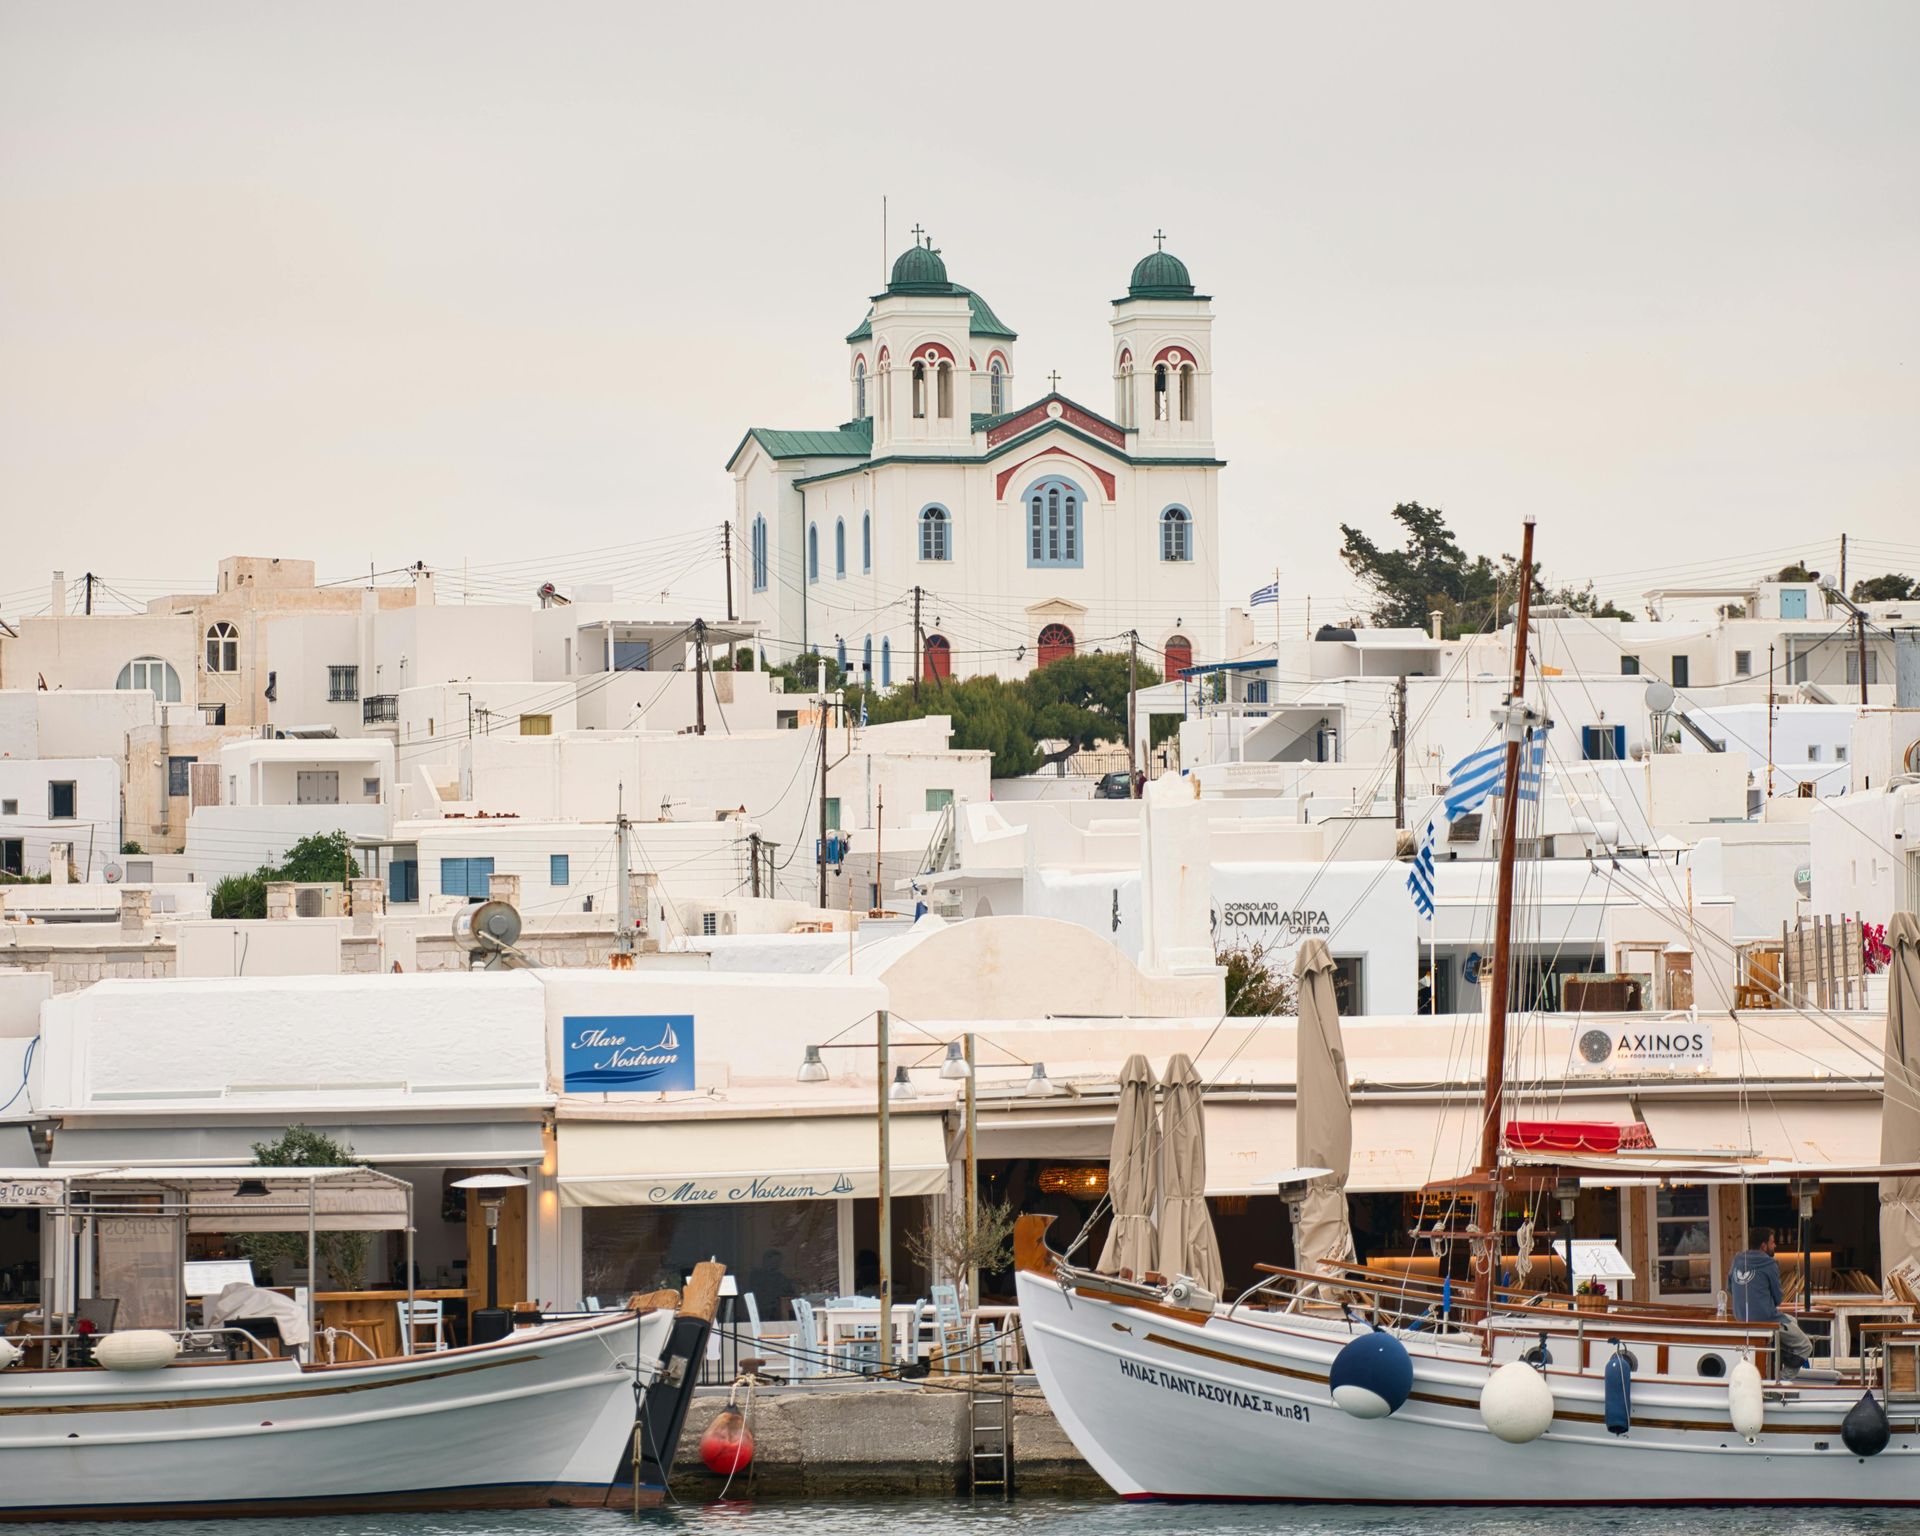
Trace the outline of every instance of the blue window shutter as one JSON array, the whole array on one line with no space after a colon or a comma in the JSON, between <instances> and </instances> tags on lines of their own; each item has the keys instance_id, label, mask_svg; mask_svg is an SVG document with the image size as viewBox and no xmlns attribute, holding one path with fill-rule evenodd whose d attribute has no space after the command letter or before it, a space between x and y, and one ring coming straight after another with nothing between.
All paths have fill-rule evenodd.
<instances>
[{"instance_id":1,"label":"blue window shutter","mask_svg":"<svg viewBox=\"0 0 1920 1536\"><path fill-rule=\"evenodd\" d=\"M441 858L440 887L443 895L464 897L467 893L467 860L463 858Z\"/></svg>"},{"instance_id":2,"label":"blue window shutter","mask_svg":"<svg viewBox=\"0 0 1920 1536\"><path fill-rule=\"evenodd\" d=\"M467 861L468 869L468 899L483 900L488 898L490 887L490 877L494 869L494 859L490 857L471 858Z\"/></svg>"},{"instance_id":3,"label":"blue window shutter","mask_svg":"<svg viewBox=\"0 0 1920 1536\"><path fill-rule=\"evenodd\" d=\"M570 884L570 856L565 854L552 854L550 858L550 884L556 886L565 886Z\"/></svg>"},{"instance_id":4,"label":"blue window shutter","mask_svg":"<svg viewBox=\"0 0 1920 1536\"><path fill-rule=\"evenodd\" d=\"M418 901L418 862L409 860L394 860L389 865L389 900L396 903Z\"/></svg>"}]
</instances>

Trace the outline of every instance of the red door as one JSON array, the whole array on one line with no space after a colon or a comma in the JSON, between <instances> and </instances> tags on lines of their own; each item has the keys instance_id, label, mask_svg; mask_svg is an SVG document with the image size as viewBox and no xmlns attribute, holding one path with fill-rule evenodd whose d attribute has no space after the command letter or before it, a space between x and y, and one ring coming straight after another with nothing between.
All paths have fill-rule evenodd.
<instances>
[{"instance_id":1,"label":"red door","mask_svg":"<svg viewBox=\"0 0 1920 1536\"><path fill-rule=\"evenodd\" d=\"M925 648L926 672L934 680L944 680L950 677L951 663L950 645L946 638L936 633L926 637Z\"/></svg>"},{"instance_id":2,"label":"red door","mask_svg":"<svg viewBox=\"0 0 1920 1536\"><path fill-rule=\"evenodd\" d=\"M1182 672L1193 665L1191 642L1185 636L1175 635L1167 641L1164 650L1165 678L1170 681L1179 680Z\"/></svg>"},{"instance_id":3,"label":"red door","mask_svg":"<svg viewBox=\"0 0 1920 1536\"><path fill-rule=\"evenodd\" d=\"M1038 637L1037 662L1038 666L1045 666L1055 661L1070 657L1074 654L1075 642L1072 631L1064 625L1050 624L1042 629Z\"/></svg>"}]
</instances>

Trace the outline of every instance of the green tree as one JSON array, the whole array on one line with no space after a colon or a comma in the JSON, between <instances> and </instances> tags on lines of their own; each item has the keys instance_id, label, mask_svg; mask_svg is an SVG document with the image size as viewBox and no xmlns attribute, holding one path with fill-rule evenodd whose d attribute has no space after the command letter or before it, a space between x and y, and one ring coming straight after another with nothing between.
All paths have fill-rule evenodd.
<instances>
[{"instance_id":1,"label":"green tree","mask_svg":"<svg viewBox=\"0 0 1920 1536\"><path fill-rule=\"evenodd\" d=\"M1862 579L1854 584L1851 596L1855 602L1902 601L1920 599L1920 581L1901 573L1888 573L1875 577Z\"/></svg>"},{"instance_id":2,"label":"green tree","mask_svg":"<svg viewBox=\"0 0 1920 1536\"><path fill-rule=\"evenodd\" d=\"M1776 574L1775 580L1782 582L1811 582L1818 579L1818 572L1808 567L1804 561L1796 561L1780 569Z\"/></svg>"},{"instance_id":3,"label":"green tree","mask_svg":"<svg viewBox=\"0 0 1920 1536\"><path fill-rule=\"evenodd\" d=\"M1128 655L1124 652L1073 655L1035 669L1023 681L1031 705L1036 733L1042 739L1056 739L1065 743L1064 756L1107 742L1125 744L1127 737L1128 699ZM1157 670L1143 663L1137 667L1136 684L1142 691L1162 681ZM1153 738L1157 744L1178 727L1171 716L1155 720Z\"/></svg>"},{"instance_id":4,"label":"green tree","mask_svg":"<svg viewBox=\"0 0 1920 1536\"><path fill-rule=\"evenodd\" d=\"M308 1126L293 1124L274 1142L253 1144L253 1165L261 1167L349 1167L363 1164L349 1147ZM366 1232L327 1232L317 1235L316 1250L336 1289L356 1290L363 1284L371 1236ZM304 1262L308 1235L302 1231L245 1234L236 1240L236 1246L265 1275L279 1264ZM317 1284L317 1276L309 1278L309 1284Z\"/></svg>"},{"instance_id":5,"label":"green tree","mask_svg":"<svg viewBox=\"0 0 1920 1536\"><path fill-rule=\"evenodd\" d=\"M1226 1012L1237 1017L1297 1014L1297 989L1292 975L1277 973L1267 960L1265 947L1257 943L1233 946L1216 954L1216 962L1225 969Z\"/></svg>"},{"instance_id":6,"label":"green tree","mask_svg":"<svg viewBox=\"0 0 1920 1536\"><path fill-rule=\"evenodd\" d=\"M261 878L308 883L315 882L340 882L359 877L359 866L351 856L349 836L342 829L331 832L310 834L295 843L277 869L262 866Z\"/></svg>"},{"instance_id":7,"label":"green tree","mask_svg":"<svg viewBox=\"0 0 1920 1536\"><path fill-rule=\"evenodd\" d=\"M139 855L144 853L144 849L138 841L129 839L123 842L120 851L122 855Z\"/></svg>"},{"instance_id":8,"label":"green tree","mask_svg":"<svg viewBox=\"0 0 1920 1536\"><path fill-rule=\"evenodd\" d=\"M1598 595L1591 580L1577 588L1571 584L1552 589L1536 585L1533 601L1540 604L1564 606L1572 612L1592 617L1633 621L1636 615L1616 606L1613 602ZM1509 582L1510 589L1517 590L1517 570Z\"/></svg>"},{"instance_id":9,"label":"green tree","mask_svg":"<svg viewBox=\"0 0 1920 1536\"><path fill-rule=\"evenodd\" d=\"M1390 517L1401 526L1403 542L1400 548L1382 547L1357 528L1342 523L1342 559L1373 598L1369 621L1378 626L1425 629L1432 611L1443 612L1448 633L1458 635L1477 631L1502 610L1501 568L1485 556L1468 557L1448 527L1443 511L1405 502L1395 507Z\"/></svg>"},{"instance_id":10,"label":"green tree","mask_svg":"<svg viewBox=\"0 0 1920 1536\"><path fill-rule=\"evenodd\" d=\"M209 899L210 916L224 920L264 919L266 915L265 880L257 873L226 876L214 886Z\"/></svg>"}]
</instances>

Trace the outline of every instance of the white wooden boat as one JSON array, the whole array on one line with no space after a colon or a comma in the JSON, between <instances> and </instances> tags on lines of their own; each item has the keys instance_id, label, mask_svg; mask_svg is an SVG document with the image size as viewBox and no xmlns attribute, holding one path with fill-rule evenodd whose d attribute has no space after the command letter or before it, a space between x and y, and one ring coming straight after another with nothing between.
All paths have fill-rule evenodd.
<instances>
[{"instance_id":1,"label":"white wooden boat","mask_svg":"<svg viewBox=\"0 0 1920 1536\"><path fill-rule=\"evenodd\" d=\"M497 1343L362 1363L309 1366L287 1359L175 1363L155 1370L11 1369L0 1374L0 1517L8 1520L172 1518L361 1510L441 1509L603 1501L625 1461L635 1418L636 1382L648 1383L674 1322L671 1310L524 1328Z\"/></svg>"}]
</instances>

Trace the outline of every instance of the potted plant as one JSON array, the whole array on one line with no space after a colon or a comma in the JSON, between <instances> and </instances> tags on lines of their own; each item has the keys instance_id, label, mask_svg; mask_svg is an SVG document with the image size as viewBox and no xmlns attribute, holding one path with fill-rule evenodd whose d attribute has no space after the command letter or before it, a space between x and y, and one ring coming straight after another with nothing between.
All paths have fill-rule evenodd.
<instances>
[{"instance_id":1,"label":"potted plant","mask_svg":"<svg viewBox=\"0 0 1920 1536\"><path fill-rule=\"evenodd\" d=\"M1591 1278L1580 1282L1576 1288L1576 1304L1580 1310L1604 1311L1610 1298L1602 1281Z\"/></svg>"}]
</instances>

